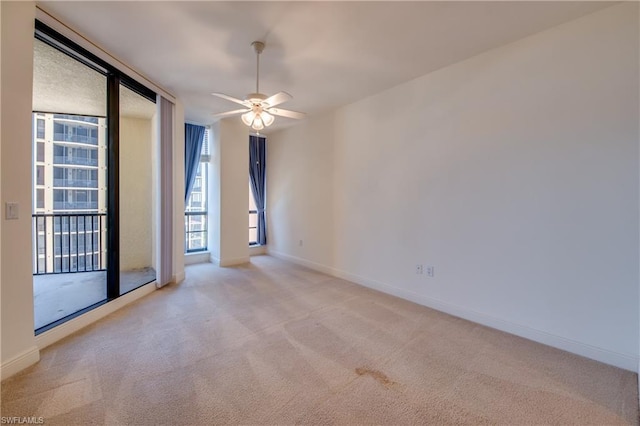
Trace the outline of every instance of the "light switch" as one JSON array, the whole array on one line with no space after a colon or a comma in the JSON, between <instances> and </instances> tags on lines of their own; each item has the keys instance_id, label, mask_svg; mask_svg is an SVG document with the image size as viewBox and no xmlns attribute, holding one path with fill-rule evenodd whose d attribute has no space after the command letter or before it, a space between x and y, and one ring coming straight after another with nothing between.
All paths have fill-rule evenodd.
<instances>
[{"instance_id":1,"label":"light switch","mask_svg":"<svg viewBox=\"0 0 640 426\"><path fill-rule=\"evenodd\" d=\"M10 220L14 220L19 218L19 204L16 202L6 202L5 205L5 219Z\"/></svg>"}]
</instances>

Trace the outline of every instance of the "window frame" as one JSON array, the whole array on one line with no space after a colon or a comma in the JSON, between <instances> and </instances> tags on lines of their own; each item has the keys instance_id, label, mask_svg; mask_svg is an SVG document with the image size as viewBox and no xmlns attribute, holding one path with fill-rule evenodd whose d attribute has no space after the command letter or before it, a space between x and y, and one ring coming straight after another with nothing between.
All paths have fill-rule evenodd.
<instances>
[{"instance_id":1,"label":"window frame","mask_svg":"<svg viewBox=\"0 0 640 426\"><path fill-rule=\"evenodd\" d=\"M209 228L208 224L209 218L209 209L208 211L209 199L208 195L209 175L209 151L210 129L205 126L205 133L199 161L197 174L195 179L200 181L199 191L197 193L200 199L199 201L193 200L194 196L194 191L190 194L189 198L185 204L185 222L184 229L185 233L184 244L184 253L188 254L204 252L208 252ZM191 218L195 216L202 216L202 229L191 231ZM203 243L201 247L191 248L192 240L197 240L198 238L202 239ZM198 210L192 210L190 206L192 201L197 202L202 204ZM194 233L204 235L197 238L192 238ZM204 197L204 202L201 201ZM194 182L194 188L196 187Z\"/></svg>"},{"instance_id":2,"label":"window frame","mask_svg":"<svg viewBox=\"0 0 640 426\"><path fill-rule=\"evenodd\" d=\"M255 207L255 197L253 193L253 188L251 184L251 180L249 177L249 204L250 208L249 209L249 238L249 246L252 247L260 245L257 240L257 229L258 215L257 206L255 209L251 209L251 206ZM251 227L251 216L255 214L256 221L256 226ZM255 240L252 241L251 236L251 232L252 228L256 230L255 234L256 236Z\"/></svg>"}]
</instances>

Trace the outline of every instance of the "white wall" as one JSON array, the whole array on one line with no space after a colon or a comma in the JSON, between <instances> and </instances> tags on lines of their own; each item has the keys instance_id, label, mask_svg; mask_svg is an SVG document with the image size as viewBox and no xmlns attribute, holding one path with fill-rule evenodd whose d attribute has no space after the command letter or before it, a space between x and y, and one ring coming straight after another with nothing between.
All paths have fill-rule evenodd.
<instances>
[{"instance_id":1,"label":"white wall","mask_svg":"<svg viewBox=\"0 0 640 426\"><path fill-rule=\"evenodd\" d=\"M153 243L154 213L152 196L153 192L152 181L153 163L151 155L152 151L152 124L150 119L127 117L121 116L120 121L120 194L121 212L120 227L121 231L120 242L121 251L120 260L120 269L124 271L153 266Z\"/></svg>"},{"instance_id":2,"label":"white wall","mask_svg":"<svg viewBox=\"0 0 640 426\"><path fill-rule=\"evenodd\" d=\"M267 234L269 250L273 252L284 253L309 260L319 265L334 265L334 242L331 237L334 227L334 189L332 185L334 178L334 141L333 130L335 126L333 114L329 113L311 120L269 137L267 151Z\"/></svg>"},{"instance_id":3,"label":"white wall","mask_svg":"<svg viewBox=\"0 0 640 426\"><path fill-rule=\"evenodd\" d=\"M208 202L208 247L210 254L210 260L218 264L220 260L220 228L221 196L220 192L221 184L221 174L220 161L221 151L220 128L221 123L219 121L212 124L210 130L210 152L211 156L209 169Z\"/></svg>"},{"instance_id":4,"label":"white wall","mask_svg":"<svg viewBox=\"0 0 640 426\"><path fill-rule=\"evenodd\" d=\"M34 2L0 2L1 14L1 76L0 101L2 114L0 120L1 144L2 228L2 259L0 299L1 306L1 357L3 378L37 361L39 356L34 337L34 325L31 244L31 155L31 118L33 63L33 40L35 9ZM19 202L19 220L6 220L4 214L4 202Z\"/></svg>"},{"instance_id":5,"label":"white wall","mask_svg":"<svg viewBox=\"0 0 640 426\"><path fill-rule=\"evenodd\" d=\"M210 228L210 237L209 245L212 257L212 261L222 266L227 266L249 262L248 229L248 193L249 135L248 129L239 119L225 119L213 125L211 130L213 134L211 150L212 162L209 194Z\"/></svg>"},{"instance_id":6,"label":"white wall","mask_svg":"<svg viewBox=\"0 0 640 426\"><path fill-rule=\"evenodd\" d=\"M453 65L335 111L332 116L321 117L273 134L269 139L268 186L271 251L370 286L498 328L630 369L637 369L639 343L638 304L638 225L638 4L614 6ZM415 264L435 265L435 278L415 274ZM303 247L297 246L302 235L306 237Z\"/></svg>"}]
</instances>

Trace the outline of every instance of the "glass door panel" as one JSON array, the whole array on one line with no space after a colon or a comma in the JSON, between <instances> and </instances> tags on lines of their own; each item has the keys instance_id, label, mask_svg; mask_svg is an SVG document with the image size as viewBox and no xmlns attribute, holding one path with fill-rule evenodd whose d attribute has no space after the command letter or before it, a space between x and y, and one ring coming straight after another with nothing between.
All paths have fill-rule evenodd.
<instances>
[{"instance_id":1,"label":"glass door panel","mask_svg":"<svg viewBox=\"0 0 640 426\"><path fill-rule=\"evenodd\" d=\"M107 238L107 170L106 97L107 77L96 66L91 67L37 38L34 43L33 130L32 144L33 148L33 210L32 215L35 330L39 329L102 301L106 300Z\"/></svg>"},{"instance_id":2,"label":"glass door panel","mask_svg":"<svg viewBox=\"0 0 640 426\"><path fill-rule=\"evenodd\" d=\"M120 295L156 279L155 250L155 219L156 191L154 191L154 174L157 166L156 162L154 138L154 126L156 122L156 104L121 84L120 88L119 161L120 183L119 187L120 207Z\"/></svg>"}]
</instances>

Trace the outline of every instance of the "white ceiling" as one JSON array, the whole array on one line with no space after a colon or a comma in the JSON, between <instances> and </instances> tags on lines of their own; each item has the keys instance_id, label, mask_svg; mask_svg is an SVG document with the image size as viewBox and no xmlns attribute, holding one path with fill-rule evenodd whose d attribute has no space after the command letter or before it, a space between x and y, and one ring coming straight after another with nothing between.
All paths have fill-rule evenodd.
<instances>
[{"instance_id":1,"label":"white ceiling","mask_svg":"<svg viewBox=\"0 0 640 426\"><path fill-rule=\"evenodd\" d=\"M250 45L253 40L264 40L267 45L261 57L260 91L268 95L283 90L295 97L281 107L314 114L352 102L487 50L516 40L613 4L609 2L480 2L144 2L44 1L38 5L184 101L187 120L204 124L211 123L211 114L237 108L235 104L210 96L211 91L219 91L240 98L255 89L255 55ZM289 125L293 120L277 117L275 128Z\"/></svg>"}]
</instances>

